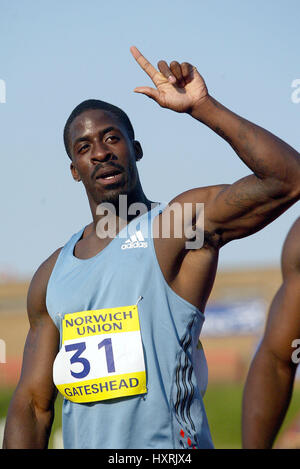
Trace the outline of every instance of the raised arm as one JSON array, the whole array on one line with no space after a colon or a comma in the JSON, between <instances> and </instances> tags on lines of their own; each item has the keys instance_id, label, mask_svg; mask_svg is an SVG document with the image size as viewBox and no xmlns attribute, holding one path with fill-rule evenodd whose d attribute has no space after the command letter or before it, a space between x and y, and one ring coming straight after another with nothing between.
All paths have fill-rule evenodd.
<instances>
[{"instance_id":1,"label":"raised arm","mask_svg":"<svg viewBox=\"0 0 300 469\"><path fill-rule=\"evenodd\" d=\"M210 128L229 143L242 161L248 166L252 174L230 185L224 185L207 188L194 189L178 196L174 201L181 202L205 202L205 228L211 236L216 238L220 247L233 239L244 237L257 231L275 219L300 198L300 160L299 153L271 133L239 116L223 106L209 95L205 82L195 67L185 62L181 64L173 60L168 66L164 60L158 63L159 72L154 68L136 48L132 46L131 51L135 59L152 80L156 88L146 87L137 87L135 91L146 95L156 101L161 106L182 113L187 113Z\"/></svg>"},{"instance_id":2,"label":"raised arm","mask_svg":"<svg viewBox=\"0 0 300 469\"><path fill-rule=\"evenodd\" d=\"M248 448L271 448L287 411L292 393L294 380L299 354L295 348L294 340L298 339L296 343L299 349L300 329L300 217L292 228L285 243L282 255L282 266L283 282L271 305L263 339L251 365L244 390L242 428L243 426L243 447Z\"/></svg>"},{"instance_id":3,"label":"raised arm","mask_svg":"<svg viewBox=\"0 0 300 469\"><path fill-rule=\"evenodd\" d=\"M56 391L52 379L52 365L59 348L59 331L47 313L46 302L46 291L49 278L59 252L57 250L51 257L40 266L33 278L29 288L27 304L30 327L25 346L21 376L9 407L4 435L3 449L47 449L49 437L54 416L54 404L56 396Z\"/></svg>"}]
</instances>

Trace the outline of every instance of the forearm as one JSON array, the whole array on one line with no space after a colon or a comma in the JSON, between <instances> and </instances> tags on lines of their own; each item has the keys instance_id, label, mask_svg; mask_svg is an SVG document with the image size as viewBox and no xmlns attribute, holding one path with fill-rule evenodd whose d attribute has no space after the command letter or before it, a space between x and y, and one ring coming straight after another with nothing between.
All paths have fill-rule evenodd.
<instances>
[{"instance_id":1,"label":"forearm","mask_svg":"<svg viewBox=\"0 0 300 469\"><path fill-rule=\"evenodd\" d=\"M13 400L9 409L6 422L3 444L3 449L47 449L52 424L54 416L54 410L50 409L46 411L39 409L29 400L22 400L16 396Z\"/></svg>"},{"instance_id":2,"label":"forearm","mask_svg":"<svg viewBox=\"0 0 300 469\"><path fill-rule=\"evenodd\" d=\"M191 116L205 124L228 142L242 160L252 171L259 179L272 181L272 186L275 191L284 191L294 187L296 191L299 190L300 164L300 160L299 153L287 144L273 134L237 115L219 103L213 97L208 97L202 104L193 108L190 113Z\"/></svg>"},{"instance_id":3,"label":"forearm","mask_svg":"<svg viewBox=\"0 0 300 469\"><path fill-rule=\"evenodd\" d=\"M243 448L249 448L266 449L271 448L287 411L292 393L294 375L294 371L287 362L284 364L273 355L259 351L254 359L250 369L244 391L243 401L242 424Z\"/></svg>"}]
</instances>

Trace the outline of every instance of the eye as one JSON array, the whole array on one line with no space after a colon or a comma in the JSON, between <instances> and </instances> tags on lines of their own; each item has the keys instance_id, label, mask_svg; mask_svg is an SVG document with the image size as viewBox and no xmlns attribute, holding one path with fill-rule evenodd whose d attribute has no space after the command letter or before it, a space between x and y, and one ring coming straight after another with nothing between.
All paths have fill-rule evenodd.
<instances>
[{"instance_id":1,"label":"eye","mask_svg":"<svg viewBox=\"0 0 300 469\"><path fill-rule=\"evenodd\" d=\"M110 143L115 143L120 140L119 139L118 137L114 135L112 135L108 136L105 140L105 142Z\"/></svg>"},{"instance_id":2,"label":"eye","mask_svg":"<svg viewBox=\"0 0 300 469\"><path fill-rule=\"evenodd\" d=\"M89 145L87 144L82 145L78 150L78 153L82 154L83 153L89 148Z\"/></svg>"}]
</instances>

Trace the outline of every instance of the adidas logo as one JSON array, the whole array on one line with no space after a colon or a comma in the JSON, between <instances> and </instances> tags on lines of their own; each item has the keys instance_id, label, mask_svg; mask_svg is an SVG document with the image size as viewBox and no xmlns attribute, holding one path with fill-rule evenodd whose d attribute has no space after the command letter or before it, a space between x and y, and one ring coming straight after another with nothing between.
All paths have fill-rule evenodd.
<instances>
[{"instance_id":1,"label":"adidas logo","mask_svg":"<svg viewBox=\"0 0 300 469\"><path fill-rule=\"evenodd\" d=\"M136 231L136 233L129 238L129 239L125 241L125 243L121 245L121 248L122 250L135 248L146 248L148 247L148 243L145 241L141 231Z\"/></svg>"}]
</instances>

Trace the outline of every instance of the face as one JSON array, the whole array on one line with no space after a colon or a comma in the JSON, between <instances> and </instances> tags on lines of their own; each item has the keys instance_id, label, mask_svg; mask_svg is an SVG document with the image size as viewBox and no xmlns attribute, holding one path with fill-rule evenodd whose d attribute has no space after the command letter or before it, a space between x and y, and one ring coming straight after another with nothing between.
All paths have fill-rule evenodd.
<instances>
[{"instance_id":1,"label":"face","mask_svg":"<svg viewBox=\"0 0 300 469\"><path fill-rule=\"evenodd\" d=\"M89 198L93 200L97 205L102 202L118 203L119 194L129 194L135 191L139 182L136 161L142 157L142 151L138 142L130 139L125 126L112 114L106 111L96 110L90 110L84 112L75 118L70 127L69 140L72 157L71 170L74 179L83 182Z\"/></svg>"}]
</instances>

